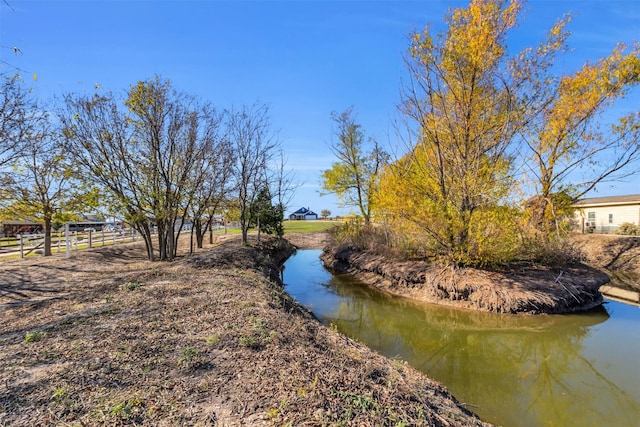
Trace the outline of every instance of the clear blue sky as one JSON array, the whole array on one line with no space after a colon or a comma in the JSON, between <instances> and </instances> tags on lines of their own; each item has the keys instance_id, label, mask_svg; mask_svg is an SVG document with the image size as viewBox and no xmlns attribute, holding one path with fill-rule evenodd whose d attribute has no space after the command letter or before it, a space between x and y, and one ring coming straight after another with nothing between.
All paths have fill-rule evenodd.
<instances>
[{"instance_id":1,"label":"clear blue sky","mask_svg":"<svg viewBox=\"0 0 640 427\"><path fill-rule=\"evenodd\" d=\"M337 208L335 197L318 195L321 171L330 167L333 160L328 145L332 139L331 111L342 111L353 104L365 132L385 144L395 142L392 121L395 117L404 70L402 56L408 45L408 35L430 23L437 29L443 29L443 17L449 7L465 6L468 2L427 0L417 1L366 0L304 1L142 1L55 1L8 0L10 7L0 0L0 60L20 69L26 77L37 73L36 94L46 100L66 92L92 92L95 84L113 92L123 91L137 81L159 75L170 80L178 90L196 94L222 108L260 102L270 105L273 126L278 132L288 158L288 165L304 185L299 188L288 212L305 205L317 212L327 208L335 214L348 212ZM525 6L528 11L508 42L511 52L540 41L551 24L567 12L573 13L570 44L573 50L559 62L567 72L607 54L618 41L629 43L640 38L640 0L590 0L562 1L532 0ZM640 192L639 176L634 181L598 186L598 196ZM640 92L636 89L626 108L640 106ZM0 72L16 71L0 63ZM13 53L14 46L22 50L18 56Z\"/></svg>"}]
</instances>

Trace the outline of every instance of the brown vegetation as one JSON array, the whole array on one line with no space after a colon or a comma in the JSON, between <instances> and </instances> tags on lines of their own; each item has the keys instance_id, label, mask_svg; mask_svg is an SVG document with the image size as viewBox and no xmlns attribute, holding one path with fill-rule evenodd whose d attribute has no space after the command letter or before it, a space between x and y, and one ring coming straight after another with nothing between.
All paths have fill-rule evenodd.
<instances>
[{"instance_id":1,"label":"brown vegetation","mask_svg":"<svg viewBox=\"0 0 640 427\"><path fill-rule=\"evenodd\" d=\"M599 270L580 263L554 268L531 264L499 270L484 270L441 265L430 261L398 259L391 256L360 250L349 244L336 244L326 247L322 258L326 266L337 271L350 274L375 287L392 294L429 302L499 313L526 313L530 314L561 313L586 310L601 304L603 299L598 287L609 282L609 277Z\"/></svg>"}]
</instances>

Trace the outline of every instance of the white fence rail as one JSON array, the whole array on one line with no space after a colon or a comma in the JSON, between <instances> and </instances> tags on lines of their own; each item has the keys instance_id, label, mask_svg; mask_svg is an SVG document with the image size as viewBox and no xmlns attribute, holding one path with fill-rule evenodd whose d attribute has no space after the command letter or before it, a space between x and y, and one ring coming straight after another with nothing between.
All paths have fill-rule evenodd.
<instances>
[{"instance_id":1,"label":"white fence rail","mask_svg":"<svg viewBox=\"0 0 640 427\"><path fill-rule=\"evenodd\" d=\"M58 232L52 233L51 240L51 247L52 253L58 253L65 252L69 257L71 251L86 248L90 248L135 241L140 240L142 237L133 229L126 229L119 231L108 231ZM20 259L33 253L40 254L44 254L44 234L25 234L18 235L14 238L6 238L0 239L0 257L5 256L19 255Z\"/></svg>"}]
</instances>

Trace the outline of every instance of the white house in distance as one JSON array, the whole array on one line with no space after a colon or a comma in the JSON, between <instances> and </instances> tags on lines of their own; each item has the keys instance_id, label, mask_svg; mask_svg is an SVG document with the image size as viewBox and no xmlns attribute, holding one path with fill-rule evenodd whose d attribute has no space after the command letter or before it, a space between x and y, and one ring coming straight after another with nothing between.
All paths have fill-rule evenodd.
<instances>
[{"instance_id":1,"label":"white house in distance","mask_svg":"<svg viewBox=\"0 0 640 427\"><path fill-rule=\"evenodd\" d=\"M576 208L575 215L579 230L584 233L588 231L600 233L613 232L623 223L632 223L636 225L640 225L640 194L633 195L602 197L589 198L581 199L574 204L574 208Z\"/></svg>"},{"instance_id":2,"label":"white house in distance","mask_svg":"<svg viewBox=\"0 0 640 427\"><path fill-rule=\"evenodd\" d=\"M302 207L290 215L289 218L291 220L317 220L319 216L308 208Z\"/></svg>"}]
</instances>

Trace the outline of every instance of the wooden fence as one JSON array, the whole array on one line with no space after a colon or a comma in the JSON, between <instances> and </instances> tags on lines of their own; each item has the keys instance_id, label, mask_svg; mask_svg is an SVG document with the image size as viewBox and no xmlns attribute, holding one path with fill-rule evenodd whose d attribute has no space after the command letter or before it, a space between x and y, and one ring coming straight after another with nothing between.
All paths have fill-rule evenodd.
<instances>
[{"instance_id":1,"label":"wooden fence","mask_svg":"<svg viewBox=\"0 0 640 427\"><path fill-rule=\"evenodd\" d=\"M51 238L52 242L51 245L52 253L58 253L65 252L68 258L73 250L103 246L135 241L142 238L134 229L126 229L118 231L97 231L89 230L80 232L76 231L62 232L53 232ZM44 234L25 234L18 235L14 238L4 238L0 239L0 257L7 256L17 255L21 258L25 257L31 254L44 254Z\"/></svg>"}]
</instances>

